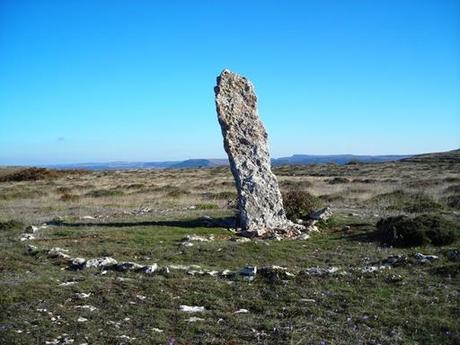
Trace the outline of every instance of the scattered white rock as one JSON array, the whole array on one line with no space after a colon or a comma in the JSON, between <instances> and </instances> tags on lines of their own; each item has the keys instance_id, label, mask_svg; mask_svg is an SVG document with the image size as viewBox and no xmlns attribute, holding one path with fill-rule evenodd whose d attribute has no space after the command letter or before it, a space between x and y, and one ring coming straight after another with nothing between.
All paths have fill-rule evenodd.
<instances>
[{"instance_id":1,"label":"scattered white rock","mask_svg":"<svg viewBox=\"0 0 460 345\"><path fill-rule=\"evenodd\" d=\"M75 281L68 281L70 282L65 282L58 285L60 286L71 286L77 284L77 282Z\"/></svg>"},{"instance_id":2,"label":"scattered white rock","mask_svg":"<svg viewBox=\"0 0 460 345\"><path fill-rule=\"evenodd\" d=\"M203 318L195 317L191 317L187 319L187 322L191 322L189 323L200 321L204 321L204 319Z\"/></svg>"},{"instance_id":3,"label":"scattered white rock","mask_svg":"<svg viewBox=\"0 0 460 345\"><path fill-rule=\"evenodd\" d=\"M132 341L137 339L134 337L130 337L126 335L120 335L122 336L117 336L117 338L122 339L126 341Z\"/></svg>"},{"instance_id":4,"label":"scattered white rock","mask_svg":"<svg viewBox=\"0 0 460 345\"><path fill-rule=\"evenodd\" d=\"M69 251L66 249L61 248L57 247L54 247L48 251L47 255L52 258L62 258L67 259L71 257L67 254L65 254Z\"/></svg>"},{"instance_id":5,"label":"scattered white rock","mask_svg":"<svg viewBox=\"0 0 460 345\"><path fill-rule=\"evenodd\" d=\"M265 277L272 279L281 279L285 280L290 278L295 277L295 275L289 272L287 268L279 266L274 265L266 267L263 267L258 270L259 274Z\"/></svg>"},{"instance_id":6,"label":"scattered white rock","mask_svg":"<svg viewBox=\"0 0 460 345\"><path fill-rule=\"evenodd\" d=\"M35 236L32 234L24 234L20 237L20 241L24 241L31 240L35 239Z\"/></svg>"},{"instance_id":7,"label":"scattered white rock","mask_svg":"<svg viewBox=\"0 0 460 345\"><path fill-rule=\"evenodd\" d=\"M79 318L78 316L77 322L86 322L89 320L85 318L80 316Z\"/></svg>"},{"instance_id":8,"label":"scattered white rock","mask_svg":"<svg viewBox=\"0 0 460 345\"><path fill-rule=\"evenodd\" d=\"M152 328L152 331L156 333L161 333L165 332L161 329L157 328L153 327L155 328Z\"/></svg>"},{"instance_id":9,"label":"scattered white rock","mask_svg":"<svg viewBox=\"0 0 460 345\"><path fill-rule=\"evenodd\" d=\"M180 311L190 313L204 312L205 311L205 307L203 306L194 306L180 305L179 307Z\"/></svg>"},{"instance_id":10,"label":"scattered white rock","mask_svg":"<svg viewBox=\"0 0 460 345\"><path fill-rule=\"evenodd\" d=\"M141 265L134 262L121 262L117 264L115 264L115 269L119 271L136 270L140 270L144 268L145 267Z\"/></svg>"},{"instance_id":11,"label":"scattered white rock","mask_svg":"<svg viewBox=\"0 0 460 345\"><path fill-rule=\"evenodd\" d=\"M240 270L239 274L245 279L251 281L255 279L257 272L257 267L255 266L246 266Z\"/></svg>"},{"instance_id":12,"label":"scattered white rock","mask_svg":"<svg viewBox=\"0 0 460 345\"><path fill-rule=\"evenodd\" d=\"M237 238L233 238L231 239L238 243L246 243L251 242L251 239L247 237L235 237Z\"/></svg>"},{"instance_id":13,"label":"scattered white rock","mask_svg":"<svg viewBox=\"0 0 460 345\"><path fill-rule=\"evenodd\" d=\"M432 255L425 255L421 253L416 253L414 256L418 263L424 264L427 263L432 262L438 259L438 256Z\"/></svg>"},{"instance_id":14,"label":"scattered white rock","mask_svg":"<svg viewBox=\"0 0 460 345\"><path fill-rule=\"evenodd\" d=\"M380 271L387 269L391 269L392 267L393 266L385 265L381 265L379 266L366 266L361 269L361 273L372 273Z\"/></svg>"},{"instance_id":15,"label":"scattered white rock","mask_svg":"<svg viewBox=\"0 0 460 345\"><path fill-rule=\"evenodd\" d=\"M137 297L138 299L143 301L144 300L148 297L141 295L136 295L136 299Z\"/></svg>"},{"instance_id":16,"label":"scattered white rock","mask_svg":"<svg viewBox=\"0 0 460 345\"><path fill-rule=\"evenodd\" d=\"M239 314L248 313L250 312L246 309L240 309L236 311L235 310L234 314Z\"/></svg>"},{"instance_id":17,"label":"scattered white rock","mask_svg":"<svg viewBox=\"0 0 460 345\"><path fill-rule=\"evenodd\" d=\"M26 233L36 233L40 228L38 226L30 225L26 227L24 231Z\"/></svg>"},{"instance_id":18,"label":"scattered white rock","mask_svg":"<svg viewBox=\"0 0 460 345\"><path fill-rule=\"evenodd\" d=\"M97 307L90 305L78 305L73 307L76 309L83 309L88 310L92 312L98 309L97 308Z\"/></svg>"},{"instance_id":19,"label":"scattered white rock","mask_svg":"<svg viewBox=\"0 0 460 345\"><path fill-rule=\"evenodd\" d=\"M314 220L325 220L329 219L332 215L333 214L331 208L329 207L328 207L312 212L308 217Z\"/></svg>"},{"instance_id":20,"label":"scattered white rock","mask_svg":"<svg viewBox=\"0 0 460 345\"><path fill-rule=\"evenodd\" d=\"M147 274L154 274L158 269L158 265L157 263L153 263L155 264L145 266L144 268L144 272Z\"/></svg>"},{"instance_id":21,"label":"scattered white rock","mask_svg":"<svg viewBox=\"0 0 460 345\"><path fill-rule=\"evenodd\" d=\"M227 269L225 269L219 274L222 276L227 277L234 274L235 273Z\"/></svg>"},{"instance_id":22,"label":"scattered white rock","mask_svg":"<svg viewBox=\"0 0 460 345\"><path fill-rule=\"evenodd\" d=\"M33 245L29 245L31 244L27 245L26 249L26 253L29 255L36 255L39 251L37 247Z\"/></svg>"},{"instance_id":23,"label":"scattered white rock","mask_svg":"<svg viewBox=\"0 0 460 345\"><path fill-rule=\"evenodd\" d=\"M195 235L186 235L183 239L182 241L192 241L205 242L209 242L214 240L214 238L212 235L208 238L203 236Z\"/></svg>"},{"instance_id":24,"label":"scattered white rock","mask_svg":"<svg viewBox=\"0 0 460 345\"><path fill-rule=\"evenodd\" d=\"M339 268L334 266L332 267L325 268L315 267L307 268L305 271L306 274L310 276L322 276L339 272Z\"/></svg>"},{"instance_id":25,"label":"scattered white rock","mask_svg":"<svg viewBox=\"0 0 460 345\"><path fill-rule=\"evenodd\" d=\"M296 238L299 240L308 240L310 237L311 236L307 233L303 233ZM316 226L315 228L317 229ZM312 231L311 229L310 231ZM315 231L314 229L313 231Z\"/></svg>"},{"instance_id":26,"label":"scattered white rock","mask_svg":"<svg viewBox=\"0 0 460 345\"><path fill-rule=\"evenodd\" d=\"M88 268L93 268L91 267L98 268L106 268L117 264L117 260L114 259L110 257L99 257L101 258L96 258L87 260L85 266Z\"/></svg>"},{"instance_id":27,"label":"scattered white rock","mask_svg":"<svg viewBox=\"0 0 460 345\"><path fill-rule=\"evenodd\" d=\"M76 297L79 299L86 299L90 297L91 295L91 293L75 293Z\"/></svg>"},{"instance_id":28,"label":"scattered white rock","mask_svg":"<svg viewBox=\"0 0 460 345\"><path fill-rule=\"evenodd\" d=\"M71 258L70 263L70 265L74 268L83 268L86 262L86 259L78 257L74 257L76 258Z\"/></svg>"}]
</instances>

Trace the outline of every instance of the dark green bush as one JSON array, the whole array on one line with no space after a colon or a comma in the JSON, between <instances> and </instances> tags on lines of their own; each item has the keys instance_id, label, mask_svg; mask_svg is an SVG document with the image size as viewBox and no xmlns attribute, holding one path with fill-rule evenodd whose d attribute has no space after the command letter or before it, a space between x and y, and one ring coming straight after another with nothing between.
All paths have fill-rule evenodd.
<instances>
[{"instance_id":1,"label":"dark green bush","mask_svg":"<svg viewBox=\"0 0 460 345\"><path fill-rule=\"evenodd\" d=\"M327 183L332 185L335 184L345 184L350 182L347 178L341 177L337 177L327 180Z\"/></svg>"},{"instance_id":2,"label":"dark green bush","mask_svg":"<svg viewBox=\"0 0 460 345\"><path fill-rule=\"evenodd\" d=\"M77 195L69 193L64 193L60 196L60 200L66 202L76 201L80 199L81 198Z\"/></svg>"},{"instance_id":3,"label":"dark green bush","mask_svg":"<svg viewBox=\"0 0 460 345\"><path fill-rule=\"evenodd\" d=\"M383 243L398 247L403 247L420 246L429 244L438 245L443 245L450 244L458 238L460 233L460 229L458 225L448 221L442 217L429 215L422 215L414 218L410 218L406 216L399 216L382 219L377 223L377 238Z\"/></svg>"},{"instance_id":4,"label":"dark green bush","mask_svg":"<svg viewBox=\"0 0 460 345\"><path fill-rule=\"evenodd\" d=\"M94 198L101 197L105 197L120 196L124 194L124 192L119 190L111 190L102 189L98 190L94 190L89 192L84 195L90 197L96 197Z\"/></svg>"},{"instance_id":5,"label":"dark green bush","mask_svg":"<svg viewBox=\"0 0 460 345\"><path fill-rule=\"evenodd\" d=\"M209 203L201 203L203 204L198 204L196 205L196 209L200 209L204 210L209 209L218 209L219 207L218 205Z\"/></svg>"},{"instance_id":6,"label":"dark green bush","mask_svg":"<svg viewBox=\"0 0 460 345\"><path fill-rule=\"evenodd\" d=\"M448 197L447 196L446 202L447 200L447 205L452 208L459 209L460 209L460 194L454 194L456 195L452 195Z\"/></svg>"},{"instance_id":7,"label":"dark green bush","mask_svg":"<svg viewBox=\"0 0 460 345\"><path fill-rule=\"evenodd\" d=\"M0 222L0 231L4 231L14 229L18 229L24 227L24 224L21 222L14 220L10 220L8 221Z\"/></svg>"},{"instance_id":8,"label":"dark green bush","mask_svg":"<svg viewBox=\"0 0 460 345\"><path fill-rule=\"evenodd\" d=\"M321 203L319 199L306 191L296 190L298 191L290 191L283 193L283 202L286 213L286 215L289 219L294 220L307 217L310 213L321 206Z\"/></svg>"},{"instance_id":9,"label":"dark green bush","mask_svg":"<svg viewBox=\"0 0 460 345\"><path fill-rule=\"evenodd\" d=\"M411 213L420 213L434 211L442 209L442 205L435 201L429 197L421 193L411 193L400 190L397 190L392 192L380 194L372 198L371 202L375 203L380 206L388 209L397 210L403 211Z\"/></svg>"}]
</instances>

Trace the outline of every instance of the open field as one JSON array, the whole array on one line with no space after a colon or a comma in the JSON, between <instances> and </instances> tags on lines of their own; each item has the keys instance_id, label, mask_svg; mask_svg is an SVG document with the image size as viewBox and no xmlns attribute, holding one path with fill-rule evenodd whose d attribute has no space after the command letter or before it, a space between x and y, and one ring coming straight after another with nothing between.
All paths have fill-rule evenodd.
<instances>
[{"instance_id":1,"label":"open field","mask_svg":"<svg viewBox=\"0 0 460 345\"><path fill-rule=\"evenodd\" d=\"M460 241L444 246L397 248L385 246L374 240L375 223L383 217L404 214L415 216L421 214L440 215L455 223L460 223L460 163L426 161L373 164L282 166L274 169L282 190L305 190L317 197L319 203L332 208L334 216L306 241L294 240L274 241L266 240L236 241L231 229L209 226L209 217L216 219L234 216L236 194L228 167L189 170L60 171L29 177L11 175L16 169L0 169L0 344L172 344L456 344L460 343L459 256L452 255L460 246ZM133 270L71 269L65 259L48 256L45 251L55 247L66 249L69 255L86 258L111 257L119 261L132 261L145 265L159 264L158 270L151 275ZM238 274L222 275L224 269L236 273L246 265L258 266L259 272L251 282ZM42 224L59 219L37 232L33 240L19 241L26 226ZM436 255L439 259L423 264L415 259L415 253ZM385 266L385 261L391 254L408 258L397 264ZM261 269L273 265L285 267L293 276ZM205 307L203 312L188 313L179 309L181 305ZM187 235L198 235L210 241L183 241ZM28 244L36 246L38 252L28 256L25 249Z\"/></svg>"}]
</instances>

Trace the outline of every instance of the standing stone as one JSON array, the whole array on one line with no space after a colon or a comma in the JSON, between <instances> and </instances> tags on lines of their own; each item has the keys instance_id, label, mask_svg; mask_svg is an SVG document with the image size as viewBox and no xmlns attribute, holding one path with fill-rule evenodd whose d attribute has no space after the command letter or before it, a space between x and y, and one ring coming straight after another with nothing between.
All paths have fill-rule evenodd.
<instances>
[{"instance_id":1,"label":"standing stone","mask_svg":"<svg viewBox=\"0 0 460 345\"><path fill-rule=\"evenodd\" d=\"M235 180L238 194L239 220L239 225L243 231L247 232L251 235L262 236L270 233L287 237L292 237L298 235L303 227L292 223L286 217L277 180L271 169L271 162L268 148L266 131L259 117L257 109L257 99L252 83L244 77L238 75L225 69L217 79L217 85L215 89L217 114L224 140L224 147L229 157L230 167Z\"/></svg>"}]
</instances>

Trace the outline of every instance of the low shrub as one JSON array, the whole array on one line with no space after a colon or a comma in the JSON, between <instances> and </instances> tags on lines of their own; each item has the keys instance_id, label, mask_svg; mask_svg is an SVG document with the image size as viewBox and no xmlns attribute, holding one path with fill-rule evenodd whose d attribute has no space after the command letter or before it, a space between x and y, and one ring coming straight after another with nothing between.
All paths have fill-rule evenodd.
<instances>
[{"instance_id":1,"label":"low shrub","mask_svg":"<svg viewBox=\"0 0 460 345\"><path fill-rule=\"evenodd\" d=\"M43 168L33 168L26 168L14 171L6 175L0 176L0 182L11 182L34 181L46 179L54 179L70 175L81 175L89 172L82 170L55 170Z\"/></svg>"},{"instance_id":2,"label":"low shrub","mask_svg":"<svg viewBox=\"0 0 460 345\"><path fill-rule=\"evenodd\" d=\"M19 229L25 226L24 225L22 222L21 222L14 220L10 220L8 221L0 222L0 231L5 231L15 229Z\"/></svg>"},{"instance_id":3,"label":"low shrub","mask_svg":"<svg viewBox=\"0 0 460 345\"><path fill-rule=\"evenodd\" d=\"M281 180L283 181L279 181L279 184L280 188L288 190L290 190L305 189L310 187L313 185L312 182L305 180L299 181L285 180Z\"/></svg>"},{"instance_id":4,"label":"low shrub","mask_svg":"<svg viewBox=\"0 0 460 345\"><path fill-rule=\"evenodd\" d=\"M460 185L456 184L457 185L452 185L448 187L444 190L445 193L452 194L450 193L460 194Z\"/></svg>"},{"instance_id":5,"label":"low shrub","mask_svg":"<svg viewBox=\"0 0 460 345\"><path fill-rule=\"evenodd\" d=\"M460 194L455 194L457 195L452 195L446 198L446 202L449 207L456 209L460 209Z\"/></svg>"},{"instance_id":6,"label":"low shrub","mask_svg":"<svg viewBox=\"0 0 460 345\"><path fill-rule=\"evenodd\" d=\"M99 190L94 190L89 192L85 194L85 196L97 198L100 197L108 197L119 196L124 195L124 192L119 190L113 190L101 189Z\"/></svg>"},{"instance_id":7,"label":"low shrub","mask_svg":"<svg viewBox=\"0 0 460 345\"><path fill-rule=\"evenodd\" d=\"M420 213L434 211L439 210L443 208L441 204L435 201L429 197L421 193L409 193L401 190L397 190L392 192L380 194L372 198L371 202L378 204L378 205L387 209L398 210L407 212L412 213Z\"/></svg>"},{"instance_id":8,"label":"low shrub","mask_svg":"<svg viewBox=\"0 0 460 345\"><path fill-rule=\"evenodd\" d=\"M196 209L206 210L209 209L218 209L219 207L218 205L209 203L202 203L204 204L199 204L195 205L196 207Z\"/></svg>"},{"instance_id":9,"label":"low shrub","mask_svg":"<svg viewBox=\"0 0 460 345\"><path fill-rule=\"evenodd\" d=\"M327 183L332 185L335 184L345 184L350 182L347 178L341 177L337 177L327 180Z\"/></svg>"},{"instance_id":10,"label":"low shrub","mask_svg":"<svg viewBox=\"0 0 460 345\"><path fill-rule=\"evenodd\" d=\"M310 213L321 206L321 200L306 191L297 190L295 191L290 191L283 193L283 202L286 213L286 215L289 219L294 220L307 217Z\"/></svg>"},{"instance_id":11,"label":"low shrub","mask_svg":"<svg viewBox=\"0 0 460 345\"><path fill-rule=\"evenodd\" d=\"M76 201L80 199L81 198L77 195L76 195L69 193L63 193L59 199L62 201L67 202Z\"/></svg>"},{"instance_id":12,"label":"low shrub","mask_svg":"<svg viewBox=\"0 0 460 345\"><path fill-rule=\"evenodd\" d=\"M377 230L377 238L382 242L397 247L405 247L420 246L430 244L439 246L453 243L459 237L460 229L458 225L448 221L442 217L429 215L423 215L413 218L402 216L391 217L379 220L376 226Z\"/></svg>"}]
</instances>

